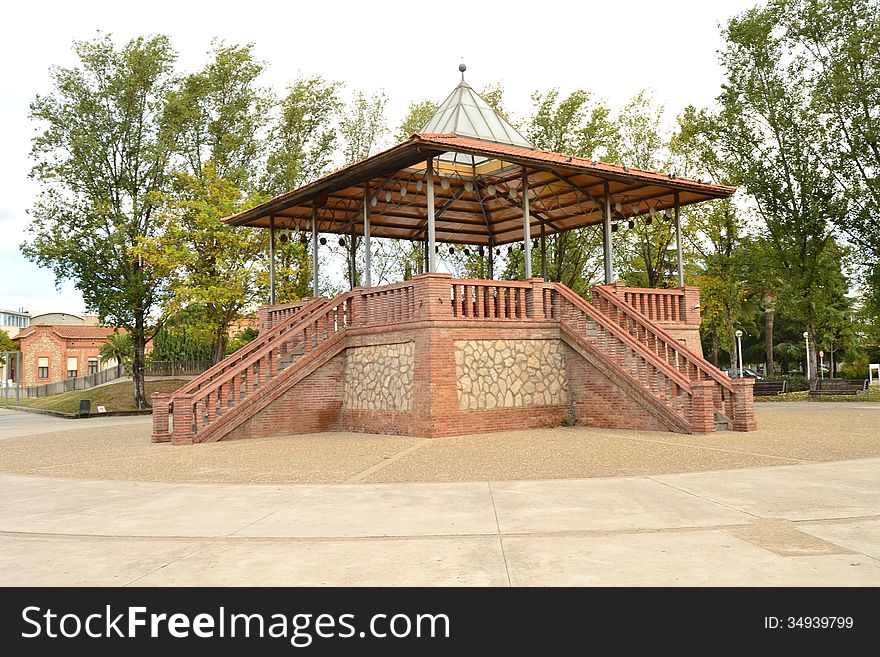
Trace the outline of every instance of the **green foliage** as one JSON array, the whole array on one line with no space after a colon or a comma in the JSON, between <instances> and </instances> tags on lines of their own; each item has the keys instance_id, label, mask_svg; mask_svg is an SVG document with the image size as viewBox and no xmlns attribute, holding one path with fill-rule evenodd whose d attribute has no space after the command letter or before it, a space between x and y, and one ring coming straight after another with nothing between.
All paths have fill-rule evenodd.
<instances>
[{"instance_id":1,"label":"green foliage","mask_svg":"<svg viewBox=\"0 0 880 657\"><path fill-rule=\"evenodd\" d=\"M269 139L269 151L263 188L268 194L275 195L289 191L322 175L326 172L338 143L335 123L338 119L343 105L339 97L341 83L328 81L319 76L298 78L289 88L287 95L280 101L280 114L272 129Z\"/></svg>"},{"instance_id":2,"label":"green foliage","mask_svg":"<svg viewBox=\"0 0 880 657\"><path fill-rule=\"evenodd\" d=\"M184 159L184 167L179 167L193 175L200 176L210 162L216 176L241 189L248 189L252 181L252 171L265 145L261 133L266 126L270 99L270 94L255 83L265 67L253 57L253 45L231 46L215 41L209 62L201 71L187 76L168 94L166 108L168 127L172 135L174 152Z\"/></svg>"},{"instance_id":3,"label":"green foliage","mask_svg":"<svg viewBox=\"0 0 880 657\"><path fill-rule=\"evenodd\" d=\"M236 351L255 339L258 335L257 329L252 327L247 327L236 334L236 336L231 340L227 346L227 355Z\"/></svg>"},{"instance_id":4,"label":"green foliage","mask_svg":"<svg viewBox=\"0 0 880 657\"><path fill-rule=\"evenodd\" d=\"M195 305L170 317L160 329L153 341L153 350L151 354L152 361L172 361L176 362L198 360L210 360L213 355L213 335L204 319L204 307Z\"/></svg>"},{"instance_id":5,"label":"green foliage","mask_svg":"<svg viewBox=\"0 0 880 657\"><path fill-rule=\"evenodd\" d=\"M13 341L5 330L0 329L0 351L11 351L16 350L15 345Z\"/></svg>"},{"instance_id":6,"label":"green foliage","mask_svg":"<svg viewBox=\"0 0 880 657\"><path fill-rule=\"evenodd\" d=\"M126 372L128 372L135 353L135 346L132 337L129 333L119 333L117 332L108 338L107 342L101 345L99 352L100 363L104 364L111 361L124 366Z\"/></svg>"},{"instance_id":7,"label":"green foliage","mask_svg":"<svg viewBox=\"0 0 880 657\"><path fill-rule=\"evenodd\" d=\"M159 236L162 226L159 217L170 172L171 137L165 114L165 100L172 91L175 54L166 37L136 38L118 49L107 35L90 42L74 42L78 65L71 68L56 67L51 70L52 90L31 103L31 116L40 129L32 143L33 177L42 187L33 209L28 239L21 247L24 254L39 265L52 269L58 281L71 278L90 309L96 310L104 322L127 329L135 345L133 364L135 406L146 406L143 381L144 346L149 336L148 319L164 283L163 275L147 265L135 251L141 239Z\"/></svg>"},{"instance_id":8,"label":"green foliage","mask_svg":"<svg viewBox=\"0 0 880 657\"><path fill-rule=\"evenodd\" d=\"M438 104L430 100L425 100L420 102L410 104L407 114L396 131L395 136L395 141L400 142L405 141L410 135L420 132L439 107Z\"/></svg>"},{"instance_id":9,"label":"green foliage","mask_svg":"<svg viewBox=\"0 0 880 657\"><path fill-rule=\"evenodd\" d=\"M5 330L0 329L0 352L7 351L16 351L16 345ZM0 366L5 365L6 357L0 354Z\"/></svg>"}]
</instances>

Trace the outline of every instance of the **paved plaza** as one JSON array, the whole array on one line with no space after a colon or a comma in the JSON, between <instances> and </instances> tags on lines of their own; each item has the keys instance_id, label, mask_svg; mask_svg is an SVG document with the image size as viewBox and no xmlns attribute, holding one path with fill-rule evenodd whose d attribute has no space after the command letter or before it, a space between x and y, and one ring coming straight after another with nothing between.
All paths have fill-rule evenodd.
<instances>
[{"instance_id":1,"label":"paved plaza","mask_svg":"<svg viewBox=\"0 0 880 657\"><path fill-rule=\"evenodd\" d=\"M723 433L705 438L662 433L563 428L426 441L404 437L334 434L259 441L259 449L247 450L245 441L186 447L146 444L150 426L142 417L83 427L71 421L35 421L32 436L20 414L0 410L0 434L16 432L0 442L0 583L6 585L760 585L880 585L880 404L774 404L758 406L759 432L747 434ZM227 483L233 475L240 481L272 483Z\"/></svg>"}]
</instances>

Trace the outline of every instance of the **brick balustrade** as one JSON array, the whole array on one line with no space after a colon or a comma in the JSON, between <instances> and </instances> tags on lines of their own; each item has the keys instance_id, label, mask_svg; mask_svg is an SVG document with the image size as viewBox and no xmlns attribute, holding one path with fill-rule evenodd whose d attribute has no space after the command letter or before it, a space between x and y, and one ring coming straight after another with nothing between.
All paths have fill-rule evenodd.
<instances>
[{"instance_id":1,"label":"brick balustrade","mask_svg":"<svg viewBox=\"0 0 880 657\"><path fill-rule=\"evenodd\" d=\"M623 302L620 290L597 288L592 305L561 284L540 280L510 281L454 279L448 273L421 274L409 281L373 288L358 288L330 300L321 298L261 310L261 327L269 326L257 339L171 395L154 394L154 441L181 444L217 440L263 410L284 391L304 380L346 348L346 341L423 329L436 336L431 327L459 326L471 332L487 331L502 340L508 330L521 331L531 325L542 332L556 327L556 335L592 362L650 410L661 426L674 431L701 432L714 430L714 410L731 415L733 429L744 431L755 427L750 388L738 387L662 330L651 317ZM416 358L416 384L431 400L439 376L447 387L456 370L447 370L449 340L430 338ZM685 290L664 290L650 296L646 290L629 297L654 314L692 322L685 308L692 301ZM437 435L435 420L429 420L424 434ZM441 402L451 417L455 401ZM366 424L383 426L379 416ZM322 378L322 391L333 379Z\"/></svg>"}]
</instances>

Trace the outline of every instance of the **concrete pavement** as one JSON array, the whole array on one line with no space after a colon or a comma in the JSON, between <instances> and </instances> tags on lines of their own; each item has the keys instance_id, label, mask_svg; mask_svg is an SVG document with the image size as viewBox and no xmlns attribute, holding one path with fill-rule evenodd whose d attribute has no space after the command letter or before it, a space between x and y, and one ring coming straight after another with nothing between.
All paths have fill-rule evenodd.
<instances>
[{"instance_id":1,"label":"concrete pavement","mask_svg":"<svg viewBox=\"0 0 880 657\"><path fill-rule=\"evenodd\" d=\"M557 585L880 585L880 458L697 473L550 481L380 484L238 485L71 480L0 474L0 584L14 585Z\"/></svg>"},{"instance_id":2,"label":"concrete pavement","mask_svg":"<svg viewBox=\"0 0 880 657\"><path fill-rule=\"evenodd\" d=\"M73 429L99 429L124 426L141 427L150 427L152 420L152 416L128 416L94 417L79 419L72 419L0 408L0 440L5 439L44 434Z\"/></svg>"}]
</instances>

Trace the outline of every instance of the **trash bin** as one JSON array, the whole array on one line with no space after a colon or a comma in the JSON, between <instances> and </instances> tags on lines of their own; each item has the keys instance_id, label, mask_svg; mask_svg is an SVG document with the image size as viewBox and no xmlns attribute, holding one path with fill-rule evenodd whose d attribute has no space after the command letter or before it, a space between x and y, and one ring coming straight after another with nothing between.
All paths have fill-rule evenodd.
<instances>
[{"instance_id":1,"label":"trash bin","mask_svg":"<svg viewBox=\"0 0 880 657\"><path fill-rule=\"evenodd\" d=\"M86 399L82 399L79 403L79 411L78 416L84 418L88 418L90 415L90 400Z\"/></svg>"}]
</instances>

